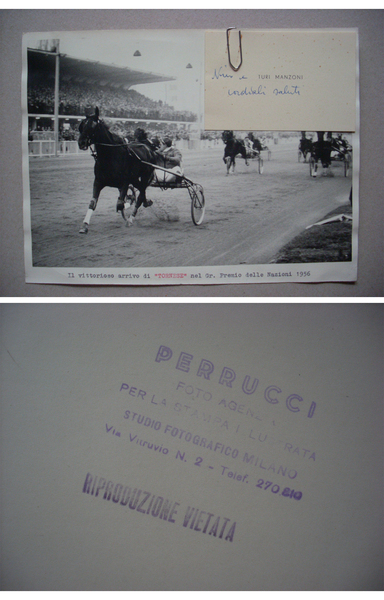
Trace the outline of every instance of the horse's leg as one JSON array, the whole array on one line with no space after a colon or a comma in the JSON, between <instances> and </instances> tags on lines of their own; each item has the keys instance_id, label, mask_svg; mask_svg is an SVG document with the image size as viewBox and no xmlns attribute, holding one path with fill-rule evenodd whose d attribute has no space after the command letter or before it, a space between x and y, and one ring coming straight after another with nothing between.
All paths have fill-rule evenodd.
<instances>
[{"instance_id":1,"label":"horse's leg","mask_svg":"<svg viewBox=\"0 0 384 600\"><path fill-rule=\"evenodd\" d=\"M145 190L144 192L144 198L142 202L142 203L144 207L149 207L153 205L153 201L149 199L147 199L145 195Z\"/></svg>"},{"instance_id":2,"label":"horse's leg","mask_svg":"<svg viewBox=\"0 0 384 600\"><path fill-rule=\"evenodd\" d=\"M95 209L96 209L100 193L103 187L100 183L95 180L93 187L93 196L91 201L90 201L88 209L84 219L82 228L80 229L79 233L84 234L88 233L88 227L90 223L91 218Z\"/></svg>"},{"instance_id":3,"label":"horse's leg","mask_svg":"<svg viewBox=\"0 0 384 600\"><path fill-rule=\"evenodd\" d=\"M129 184L126 197L125 200L130 202L129 203L131 206L136 200L136 195L135 190L132 184Z\"/></svg>"},{"instance_id":4,"label":"horse's leg","mask_svg":"<svg viewBox=\"0 0 384 600\"><path fill-rule=\"evenodd\" d=\"M126 222L126 218L124 213L125 203L125 198L127 194L129 184L128 182L123 184L123 185L119 190L119 195L116 207L116 212L121 212L122 217Z\"/></svg>"},{"instance_id":5,"label":"horse's leg","mask_svg":"<svg viewBox=\"0 0 384 600\"><path fill-rule=\"evenodd\" d=\"M323 175L326 176L332 177L335 175L334 174L330 167L331 167L331 152L330 148L325 148L323 154L321 161L322 161L322 165L324 169Z\"/></svg>"},{"instance_id":6,"label":"horse's leg","mask_svg":"<svg viewBox=\"0 0 384 600\"><path fill-rule=\"evenodd\" d=\"M141 203L145 208L149 207L153 205L153 201L149 199L146 198L146 190L149 185L153 179L154 175L154 171L152 170L147 170L145 174L141 177L141 182L139 198L142 197L141 201L139 205L140 207ZM164 163L164 168L165 166L165 161Z\"/></svg>"},{"instance_id":7,"label":"horse's leg","mask_svg":"<svg viewBox=\"0 0 384 600\"><path fill-rule=\"evenodd\" d=\"M146 169L146 171L137 178L135 177L133 181L134 186L139 190L139 194L134 204L134 208L131 214L126 223L128 226L133 224L133 222L141 205L145 207L149 207L153 204L152 200L147 200L146 195L146 190L149 185L153 179L154 173L153 169Z\"/></svg>"},{"instance_id":8,"label":"horse's leg","mask_svg":"<svg viewBox=\"0 0 384 600\"><path fill-rule=\"evenodd\" d=\"M142 204L145 206L150 206L152 203L152 201L147 201L145 191L146 187L139 189L139 194L136 200L133 211L132 212L128 219L127 218L126 225L128 226L132 225L137 214L138 210ZM150 202L151 204L148 203Z\"/></svg>"}]
</instances>

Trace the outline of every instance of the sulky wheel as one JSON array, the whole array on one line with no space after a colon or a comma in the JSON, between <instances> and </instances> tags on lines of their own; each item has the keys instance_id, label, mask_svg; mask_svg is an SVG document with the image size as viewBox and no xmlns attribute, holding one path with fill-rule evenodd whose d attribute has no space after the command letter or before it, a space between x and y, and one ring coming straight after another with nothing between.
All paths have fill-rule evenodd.
<instances>
[{"instance_id":1,"label":"sulky wheel","mask_svg":"<svg viewBox=\"0 0 384 600\"><path fill-rule=\"evenodd\" d=\"M263 172L263 159L260 157L258 161L258 170L259 174L262 174Z\"/></svg>"},{"instance_id":2,"label":"sulky wheel","mask_svg":"<svg viewBox=\"0 0 384 600\"><path fill-rule=\"evenodd\" d=\"M193 223L197 226L201 224L203 221L205 213L205 201L203 189L201 185L195 185L188 188L190 193L191 201L191 214Z\"/></svg>"}]
</instances>

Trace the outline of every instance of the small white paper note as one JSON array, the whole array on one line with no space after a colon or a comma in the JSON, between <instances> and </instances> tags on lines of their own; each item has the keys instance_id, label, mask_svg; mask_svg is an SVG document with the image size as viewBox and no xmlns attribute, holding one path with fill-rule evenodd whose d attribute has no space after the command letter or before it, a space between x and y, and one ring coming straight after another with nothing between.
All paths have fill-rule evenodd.
<instances>
[{"instance_id":1,"label":"small white paper note","mask_svg":"<svg viewBox=\"0 0 384 600\"><path fill-rule=\"evenodd\" d=\"M237 29L228 33L231 64L236 67L243 61L238 71L232 69L229 62L226 31L207 31L205 41L205 129L316 130L356 131L356 84L357 30L249 30L241 31L240 39Z\"/></svg>"}]
</instances>

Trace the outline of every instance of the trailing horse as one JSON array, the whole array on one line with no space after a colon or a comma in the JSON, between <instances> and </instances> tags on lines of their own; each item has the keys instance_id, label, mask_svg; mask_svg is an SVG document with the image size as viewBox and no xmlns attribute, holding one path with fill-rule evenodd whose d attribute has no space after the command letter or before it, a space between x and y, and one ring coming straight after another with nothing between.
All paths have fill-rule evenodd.
<instances>
[{"instance_id":1,"label":"trailing horse","mask_svg":"<svg viewBox=\"0 0 384 600\"><path fill-rule=\"evenodd\" d=\"M246 165L248 165L247 154L245 146L243 142L235 138L232 131L224 131L222 135L222 139L225 145L224 154L223 160L226 165L227 169L227 176L229 173L230 168L232 165L232 171L236 170L235 169L235 159L238 154L245 160Z\"/></svg>"},{"instance_id":2,"label":"trailing horse","mask_svg":"<svg viewBox=\"0 0 384 600\"><path fill-rule=\"evenodd\" d=\"M305 133L306 132L302 132L302 136L299 143L298 152L298 159L299 163L302 155L305 163L306 161L307 163L307 155L309 155L310 156L313 149L313 143L312 139L308 138L306 138Z\"/></svg>"},{"instance_id":3,"label":"trailing horse","mask_svg":"<svg viewBox=\"0 0 384 600\"><path fill-rule=\"evenodd\" d=\"M313 143L311 151L310 164L310 172L311 176L315 177L317 176L318 162L321 162L322 166L325 170L323 174L327 174L333 176L332 172L328 170L331 165L331 152L332 148L330 139L330 135L325 141L324 138L324 132L317 132L317 141Z\"/></svg>"},{"instance_id":4,"label":"trailing horse","mask_svg":"<svg viewBox=\"0 0 384 600\"><path fill-rule=\"evenodd\" d=\"M142 204L146 207L151 205L152 201L146 199L146 190L154 175L154 165L166 167L166 159L160 154L155 152L147 145L143 143L128 143L121 137L111 132L105 124L99 117L99 110L96 106L95 114L86 118L80 123L78 144L81 151L93 146L92 153L95 159L93 193L80 233L87 233L90 220L97 205L100 193L105 186L119 189L119 195L115 211L120 212L127 225L132 224L138 210ZM132 214L127 220L124 213L125 200L130 185L139 191Z\"/></svg>"},{"instance_id":5,"label":"trailing horse","mask_svg":"<svg viewBox=\"0 0 384 600\"><path fill-rule=\"evenodd\" d=\"M224 131L222 134L222 139L225 145L224 155L223 160L227 167L227 176L229 173L231 165L233 173L235 169L235 160L236 156L240 156L244 159L247 166L249 165L248 158L254 158L260 156L260 152L262 148L261 142L250 133L248 136L250 146L248 149L243 141L235 138L233 131Z\"/></svg>"}]
</instances>

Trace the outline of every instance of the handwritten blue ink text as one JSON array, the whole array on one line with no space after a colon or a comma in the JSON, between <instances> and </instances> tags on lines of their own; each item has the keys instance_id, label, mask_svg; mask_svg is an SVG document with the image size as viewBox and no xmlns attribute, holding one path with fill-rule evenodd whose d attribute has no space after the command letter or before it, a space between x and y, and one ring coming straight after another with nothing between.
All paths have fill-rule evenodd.
<instances>
[{"instance_id":1,"label":"handwritten blue ink text","mask_svg":"<svg viewBox=\"0 0 384 600\"><path fill-rule=\"evenodd\" d=\"M260 85L257 89L252 88L254 87L248 88L247 86L242 90L228 90L228 95L231 96L239 96L260 95L266 95L264 90L265 86Z\"/></svg>"},{"instance_id":2,"label":"handwritten blue ink text","mask_svg":"<svg viewBox=\"0 0 384 600\"><path fill-rule=\"evenodd\" d=\"M276 96L281 95L300 95L300 92L298 86L290 86L286 85L283 90L278 90L276 87L273 91L273 92ZM293 90L289 90L289 87L293 88L291 89Z\"/></svg>"},{"instance_id":3,"label":"handwritten blue ink text","mask_svg":"<svg viewBox=\"0 0 384 600\"><path fill-rule=\"evenodd\" d=\"M220 67L217 72L216 67L214 71L214 77L213 75L212 79L229 78L233 78L233 75L229 74L222 73L222 68L224 67Z\"/></svg>"}]
</instances>

